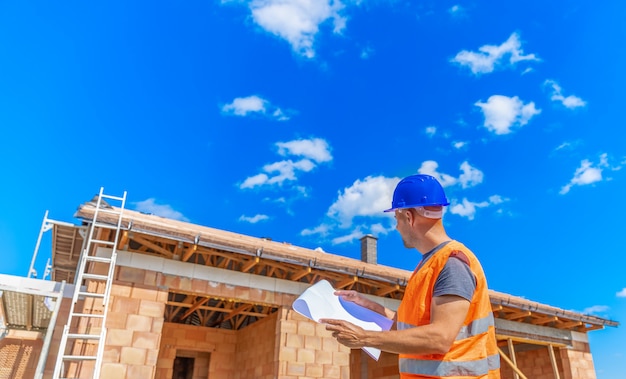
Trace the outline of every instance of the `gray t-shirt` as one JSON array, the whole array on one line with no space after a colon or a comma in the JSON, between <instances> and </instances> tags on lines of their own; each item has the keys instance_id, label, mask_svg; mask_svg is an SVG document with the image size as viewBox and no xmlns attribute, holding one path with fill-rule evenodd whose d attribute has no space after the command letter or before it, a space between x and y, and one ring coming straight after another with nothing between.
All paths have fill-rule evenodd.
<instances>
[{"instance_id":1,"label":"gray t-shirt","mask_svg":"<svg viewBox=\"0 0 626 379\"><path fill-rule=\"evenodd\" d=\"M455 295L471 301L476 288L476 279L469 267L469 265L459 258L451 256L440 273L435 283L433 293L433 297L447 295ZM422 259L418 265L420 267L436 252L446 245L450 241L446 241L433 249L427 253L423 255Z\"/></svg>"}]
</instances>

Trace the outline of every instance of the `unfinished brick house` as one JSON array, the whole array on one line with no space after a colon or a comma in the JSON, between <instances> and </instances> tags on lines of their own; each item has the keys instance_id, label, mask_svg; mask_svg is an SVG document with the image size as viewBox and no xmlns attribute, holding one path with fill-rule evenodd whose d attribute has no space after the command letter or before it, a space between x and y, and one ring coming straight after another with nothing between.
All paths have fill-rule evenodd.
<instances>
[{"instance_id":1,"label":"unfinished brick house","mask_svg":"<svg viewBox=\"0 0 626 379\"><path fill-rule=\"evenodd\" d=\"M411 272L376 264L376 237L366 235L361 241L361 261L261 238L257 238L123 209L126 195L117 199L101 193L91 201L82 204L76 214L81 226L44 218L42 231L52 231L51 281L0 275L2 298L1 314L6 324L0 343L0 378L93 378L220 379L370 378L385 379L398 377L397 356L384 352L376 362L360 350L351 350L337 343L323 327L295 313L290 305L307 287L321 279L327 279L335 288L354 289L367 294L389 308L397 308ZM607 326L617 326L617 322L564 310L497 292L491 291L501 358L502 379L591 379L596 377L587 332Z\"/></svg>"}]
</instances>

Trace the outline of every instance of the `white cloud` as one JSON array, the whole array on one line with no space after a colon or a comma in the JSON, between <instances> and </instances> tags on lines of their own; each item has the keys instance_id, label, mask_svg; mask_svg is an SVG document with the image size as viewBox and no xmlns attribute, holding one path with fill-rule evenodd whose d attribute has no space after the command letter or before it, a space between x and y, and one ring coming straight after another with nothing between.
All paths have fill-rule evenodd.
<instances>
[{"instance_id":1,"label":"white cloud","mask_svg":"<svg viewBox=\"0 0 626 379\"><path fill-rule=\"evenodd\" d=\"M609 309L610 311L610 307L605 305L596 305L586 308L581 312L584 314L591 314L606 313Z\"/></svg>"},{"instance_id":2,"label":"white cloud","mask_svg":"<svg viewBox=\"0 0 626 379\"><path fill-rule=\"evenodd\" d=\"M513 127L526 125L532 117L541 113L541 109L536 109L534 102L524 104L517 96L511 97L500 95L491 95L485 104L479 101L474 104L480 107L485 118L484 125L488 130L498 135L511 133Z\"/></svg>"},{"instance_id":3,"label":"white cloud","mask_svg":"<svg viewBox=\"0 0 626 379\"><path fill-rule=\"evenodd\" d=\"M242 184L240 186L241 189L252 188L265 184L268 180L269 179L268 175L264 174L265 173L262 173L246 178Z\"/></svg>"},{"instance_id":4,"label":"white cloud","mask_svg":"<svg viewBox=\"0 0 626 379\"><path fill-rule=\"evenodd\" d=\"M478 184L482 183L484 176L483 172L473 167L466 161L464 161L459 168L463 171L459 178L459 182L463 188L467 188L472 187Z\"/></svg>"},{"instance_id":5,"label":"white cloud","mask_svg":"<svg viewBox=\"0 0 626 379\"><path fill-rule=\"evenodd\" d=\"M280 142L276 143L280 155L283 156L290 155L301 156L312 159L319 163L331 161L332 157L328 143L324 140L319 138L315 138L311 139L303 139L286 142Z\"/></svg>"},{"instance_id":6,"label":"white cloud","mask_svg":"<svg viewBox=\"0 0 626 379\"><path fill-rule=\"evenodd\" d=\"M539 59L533 54L524 55L518 33L512 33L508 40L498 46L492 45L485 45L479 48L479 52L475 52L464 50L459 53L450 61L459 65L469 67L473 74L477 74L490 73L494 71L496 67L507 64L513 67L517 62L524 61L538 61ZM508 62L504 61L508 56Z\"/></svg>"},{"instance_id":7,"label":"white cloud","mask_svg":"<svg viewBox=\"0 0 626 379\"><path fill-rule=\"evenodd\" d=\"M243 215L239 217L239 221L247 222L253 224L255 224L261 221L269 220L269 216L262 214L255 214L257 215L251 217Z\"/></svg>"},{"instance_id":8,"label":"white cloud","mask_svg":"<svg viewBox=\"0 0 626 379\"><path fill-rule=\"evenodd\" d=\"M573 148L573 144L571 142L565 141L560 145L555 148L555 151L564 150L570 150Z\"/></svg>"},{"instance_id":9,"label":"white cloud","mask_svg":"<svg viewBox=\"0 0 626 379\"><path fill-rule=\"evenodd\" d=\"M569 183L562 187L559 193L562 194L567 194L573 186L582 186L592 184L603 180L602 173L604 168L608 168L608 161L607 154L605 153L600 156L600 161L595 165L590 161L586 159L582 161L580 167L576 169L574 176Z\"/></svg>"},{"instance_id":10,"label":"white cloud","mask_svg":"<svg viewBox=\"0 0 626 379\"><path fill-rule=\"evenodd\" d=\"M337 200L332 204L327 212L327 216L339 222L342 228L346 228L351 226L355 217L362 216L385 216L382 211L390 207L393 192L397 183L399 182L400 178L388 178L381 176L374 177L369 176L362 180L357 180L349 187L344 188L344 190L338 194Z\"/></svg>"},{"instance_id":11,"label":"white cloud","mask_svg":"<svg viewBox=\"0 0 626 379\"><path fill-rule=\"evenodd\" d=\"M463 198L460 202L453 198L449 207L449 211L453 214L473 220L475 217L477 210L481 208L485 208L500 205L510 200L499 195L493 195L488 197L488 200L479 202L473 202L467 199L468 198ZM499 209L495 212L499 213L503 213L502 209Z\"/></svg>"},{"instance_id":12,"label":"white cloud","mask_svg":"<svg viewBox=\"0 0 626 379\"><path fill-rule=\"evenodd\" d=\"M499 195L493 195L489 197L489 201L490 203L495 205L500 204L506 201L508 201L508 199L503 198Z\"/></svg>"},{"instance_id":13,"label":"white cloud","mask_svg":"<svg viewBox=\"0 0 626 379\"><path fill-rule=\"evenodd\" d=\"M618 297L622 297L626 298L626 287L624 288L620 291L616 293L617 298Z\"/></svg>"},{"instance_id":14,"label":"white cloud","mask_svg":"<svg viewBox=\"0 0 626 379\"><path fill-rule=\"evenodd\" d=\"M580 98L576 96L570 95L566 97L562 95L562 88L553 80L545 80L544 85L552 88L551 100L561 102L565 107L569 109L573 109L586 106L586 102Z\"/></svg>"},{"instance_id":15,"label":"white cloud","mask_svg":"<svg viewBox=\"0 0 626 379\"><path fill-rule=\"evenodd\" d=\"M138 202L134 203L135 209L140 212L151 214L166 218L187 222L189 219L185 217L182 213L173 209L170 205L162 204L157 204L155 198L150 198L143 201Z\"/></svg>"},{"instance_id":16,"label":"white cloud","mask_svg":"<svg viewBox=\"0 0 626 379\"><path fill-rule=\"evenodd\" d=\"M274 106L267 100L253 94L252 96L235 98L231 103L222 106L222 111L224 114L244 117L253 114L260 114L274 119L280 121L286 121L291 118L283 112L281 109Z\"/></svg>"},{"instance_id":17,"label":"white cloud","mask_svg":"<svg viewBox=\"0 0 626 379\"><path fill-rule=\"evenodd\" d=\"M464 18L467 16L465 8L457 4L458 5L454 5L448 9L448 12L452 17L457 18Z\"/></svg>"},{"instance_id":18,"label":"white cloud","mask_svg":"<svg viewBox=\"0 0 626 379\"><path fill-rule=\"evenodd\" d=\"M437 127L435 126L429 126L425 128L425 132L429 137L433 137L436 133L437 131Z\"/></svg>"},{"instance_id":19,"label":"white cloud","mask_svg":"<svg viewBox=\"0 0 626 379\"><path fill-rule=\"evenodd\" d=\"M364 235L359 229L352 231L350 234L337 237L332 239L331 242L334 246L339 244L352 242L359 239Z\"/></svg>"},{"instance_id":20,"label":"white cloud","mask_svg":"<svg viewBox=\"0 0 626 379\"><path fill-rule=\"evenodd\" d=\"M470 220L474 219L477 208L482 208L487 207L491 204L487 201L479 202L480 203L470 201L465 198L459 203L455 200L453 200L448 210L453 214L468 218Z\"/></svg>"},{"instance_id":21,"label":"white cloud","mask_svg":"<svg viewBox=\"0 0 626 379\"><path fill-rule=\"evenodd\" d=\"M294 52L310 59L315 56L314 44L320 25L328 20L332 20L334 33L341 33L345 27L347 19L340 13L346 6L339 0L251 0L249 6L254 22L266 31L288 41Z\"/></svg>"},{"instance_id":22,"label":"white cloud","mask_svg":"<svg viewBox=\"0 0 626 379\"><path fill-rule=\"evenodd\" d=\"M255 95L252 96L235 98L232 103L224 105L221 110L226 113L231 113L238 116L245 116L249 113L257 112L260 113L265 113L266 110L265 105L267 101Z\"/></svg>"},{"instance_id":23,"label":"white cloud","mask_svg":"<svg viewBox=\"0 0 626 379\"><path fill-rule=\"evenodd\" d=\"M302 173L309 172L315 169L319 163L323 163L332 161L332 156L330 153L330 147L325 140L317 138L307 140L302 139L285 142L278 142L275 144L278 149L278 155L285 156L305 157L298 160L288 159L267 164L262 167L263 172L246 178L239 186L240 189L250 189L255 187L277 185L281 186L287 182L294 182L298 179L297 174ZM306 195L306 188L299 186L294 186L293 189L302 194Z\"/></svg>"},{"instance_id":24,"label":"white cloud","mask_svg":"<svg viewBox=\"0 0 626 379\"><path fill-rule=\"evenodd\" d=\"M455 141L457 142L453 142L452 145L454 148L458 150L463 148L470 144L466 141Z\"/></svg>"},{"instance_id":25,"label":"white cloud","mask_svg":"<svg viewBox=\"0 0 626 379\"><path fill-rule=\"evenodd\" d=\"M443 187L451 186L457 183L457 179L450 175L442 173L437 172L438 164L436 161L429 161L431 160L422 162L421 166L418 170L418 173L430 175L436 178L440 182Z\"/></svg>"},{"instance_id":26,"label":"white cloud","mask_svg":"<svg viewBox=\"0 0 626 379\"><path fill-rule=\"evenodd\" d=\"M451 175L439 172L438 170L438 163L435 161L424 161L418 171L418 173L430 175L436 178L442 185L444 187L460 184L464 188L472 187L482 183L484 175L480 170L473 167L465 160L460 166L461 174L458 179Z\"/></svg>"},{"instance_id":27,"label":"white cloud","mask_svg":"<svg viewBox=\"0 0 626 379\"><path fill-rule=\"evenodd\" d=\"M329 232L331 228L330 225L326 224L322 224L314 228L301 230L300 234L303 236L318 235L324 236L328 235Z\"/></svg>"}]
</instances>

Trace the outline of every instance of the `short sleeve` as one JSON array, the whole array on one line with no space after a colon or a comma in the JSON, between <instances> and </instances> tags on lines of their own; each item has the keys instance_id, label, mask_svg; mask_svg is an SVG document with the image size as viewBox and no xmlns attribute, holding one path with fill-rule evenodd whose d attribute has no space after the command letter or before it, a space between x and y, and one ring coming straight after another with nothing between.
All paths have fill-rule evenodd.
<instances>
[{"instance_id":1,"label":"short sleeve","mask_svg":"<svg viewBox=\"0 0 626 379\"><path fill-rule=\"evenodd\" d=\"M455 295L471 301L476 288L476 279L469 266L460 259L450 257L436 280L433 292L433 296Z\"/></svg>"}]
</instances>

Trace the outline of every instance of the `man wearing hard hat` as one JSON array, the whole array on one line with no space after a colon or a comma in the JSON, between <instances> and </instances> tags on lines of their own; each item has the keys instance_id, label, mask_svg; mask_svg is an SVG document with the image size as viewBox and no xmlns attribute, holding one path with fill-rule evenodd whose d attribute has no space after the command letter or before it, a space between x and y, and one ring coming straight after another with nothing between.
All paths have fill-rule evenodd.
<instances>
[{"instance_id":1,"label":"man wearing hard hat","mask_svg":"<svg viewBox=\"0 0 626 379\"><path fill-rule=\"evenodd\" d=\"M443 207L449 205L442 186L434 177L427 175L412 175L401 180L396 187L393 196L392 207L384 212L395 212L396 226L406 248L416 248L423 256L408 282L404 296L396 313L370 300L356 291L339 290L335 294L395 320L395 330L385 331L367 331L346 321L329 319L320 320L339 342L351 348L372 347L399 354L399 369L401 378L492 379L500 378L500 360L496 344L494 321L488 293L487 281L480 263L474 254L460 242L451 239L447 234L442 223Z\"/></svg>"}]
</instances>

